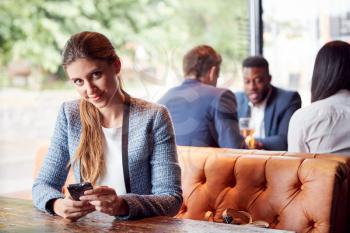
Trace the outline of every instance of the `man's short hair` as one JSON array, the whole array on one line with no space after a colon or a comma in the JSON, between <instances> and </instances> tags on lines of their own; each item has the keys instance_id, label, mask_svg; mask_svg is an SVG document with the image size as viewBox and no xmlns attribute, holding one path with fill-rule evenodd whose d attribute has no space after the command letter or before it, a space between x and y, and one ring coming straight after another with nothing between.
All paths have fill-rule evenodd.
<instances>
[{"instance_id":1,"label":"man's short hair","mask_svg":"<svg viewBox=\"0 0 350 233\"><path fill-rule=\"evenodd\" d=\"M268 62L264 57L260 56L249 56L251 57L247 57L243 62L242 65L243 69L244 67L249 68L255 67L262 68L266 68L266 69L269 74L269 66Z\"/></svg>"},{"instance_id":2,"label":"man's short hair","mask_svg":"<svg viewBox=\"0 0 350 233\"><path fill-rule=\"evenodd\" d=\"M214 66L218 66L220 65L222 60L220 54L219 54L211 47L207 45L201 45L196 47L195 47L188 52L187 52L183 58L183 71L185 76L193 75L197 78L199 78L203 76Z\"/></svg>"}]
</instances>

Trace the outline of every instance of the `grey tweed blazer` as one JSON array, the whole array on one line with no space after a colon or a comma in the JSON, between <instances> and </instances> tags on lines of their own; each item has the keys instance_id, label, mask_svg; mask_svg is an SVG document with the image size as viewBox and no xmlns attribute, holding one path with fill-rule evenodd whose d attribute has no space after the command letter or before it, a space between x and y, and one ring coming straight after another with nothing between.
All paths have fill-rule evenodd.
<instances>
[{"instance_id":1,"label":"grey tweed blazer","mask_svg":"<svg viewBox=\"0 0 350 233\"><path fill-rule=\"evenodd\" d=\"M127 194L122 195L129 207L129 215L122 218L127 219L149 217L159 215L176 215L182 203L181 176L180 168L178 164L174 133L172 123L168 112L165 107L127 96L123 118L122 154L123 158L123 167ZM81 131L81 125L79 111L79 100L63 103L59 112L50 146L38 176L34 182L32 189L33 203L39 209L52 214L47 205L50 200L63 197L61 190L66 180L69 169L67 165L72 163L79 143ZM80 181L80 168L78 164L73 168L75 180Z\"/></svg>"}]
</instances>

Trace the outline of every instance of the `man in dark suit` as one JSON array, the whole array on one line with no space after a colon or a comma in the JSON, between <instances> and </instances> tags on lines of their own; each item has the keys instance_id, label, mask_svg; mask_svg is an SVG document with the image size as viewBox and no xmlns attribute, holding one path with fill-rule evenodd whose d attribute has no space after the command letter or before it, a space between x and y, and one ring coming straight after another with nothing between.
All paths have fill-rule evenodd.
<instances>
[{"instance_id":1,"label":"man in dark suit","mask_svg":"<svg viewBox=\"0 0 350 233\"><path fill-rule=\"evenodd\" d=\"M253 56L245 59L243 63L244 92L236 93L239 118L246 117L250 117L250 124L254 131L255 142L253 147L258 149L275 150L287 150L287 138L289 121L294 112L301 107L301 100L300 96L297 92L284 90L271 85L271 76L269 72L269 66L267 60L260 56Z\"/></svg>"},{"instance_id":2,"label":"man in dark suit","mask_svg":"<svg viewBox=\"0 0 350 233\"><path fill-rule=\"evenodd\" d=\"M174 125L177 145L187 146L218 147L239 148L243 146L243 139L239 133L236 108L236 102L234 94L229 90L215 87L220 72L221 56L212 48L205 45L194 47L183 57L183 69L185 80L182 84L169 90L158 102L165 105L170 112Z\"/></svg>"}]
</instances>

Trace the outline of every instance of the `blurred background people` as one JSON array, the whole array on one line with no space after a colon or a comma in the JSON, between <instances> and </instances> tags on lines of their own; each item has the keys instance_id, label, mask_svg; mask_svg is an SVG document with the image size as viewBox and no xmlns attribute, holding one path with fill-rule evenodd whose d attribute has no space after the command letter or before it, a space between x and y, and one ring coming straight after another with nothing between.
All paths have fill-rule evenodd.
<instances>
[{"instance_id":1,"label":"blurred background people","mask_svg":"<svg viewBox=\"0 0 350 233\"><path fill-rule=\"evenodd\" d=\"M170 89L158 102L165 105L168 109L171 115L175 129L176 141L177 145L188 146L217 147L241 148L243 139L240 135L238 126L235 96L230 90L216 87L217 81L220 71L221 57L212 47L205 45L200 45L190 50L183 58L183 71L185 80L182 84Z\"/></svg>"},{"instance_id":2,"label":"blurred background people","mask_svg":"<svg viewBox=\"0 0 350 233\"><path fill-rule=\"evenodd\" d=\"M301 100L300 96L297 92L284 90L276 87L271 84L271 76L269 72L269 65L266 59L260 56L247 57L243 62L243 72L244 92L236 92L238 115L239 118L249 118L249 125L252 139L254 137L253 144L248 146L251 148L256 149L277 150L287 150L287 137L289 120L294 112L301 107Z\"/></svg>"},{"instance_id":3,"label":"blurred background people","mask_svg":"<svg viewBox=\"0 0 350 233\"><path fill-rule=\"evenodd\" d=\"M334 153L350 155L350 61L350 45L342 41L333 41L325 44L319 51L316 58L312 77L311 96L311 105L298 110L292 117L289 125L288 142L288 150L294 152L321 153Z\"/></svg>"}]
</instances>

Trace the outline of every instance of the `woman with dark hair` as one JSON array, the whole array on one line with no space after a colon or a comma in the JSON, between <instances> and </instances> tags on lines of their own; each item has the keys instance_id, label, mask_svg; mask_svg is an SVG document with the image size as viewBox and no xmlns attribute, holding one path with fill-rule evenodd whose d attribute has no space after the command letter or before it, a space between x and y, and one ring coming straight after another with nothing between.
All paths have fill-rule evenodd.
<instances>
[{"instance_id":1,"label":"woman with dark hair","mask_svg":"<svg viewBox=\"0 0 350 233\"><path fill-rule=\"evenodd\" d=\"M289 124L288 143L288 150L294 152L325 153L331 153L346 154L350 156L350 62L350 44L342 41L333 41L324 45L318 53L315 62L312 80L311 95L311 105L299 110L293 115Z\"/></svg>"},{"instance_id":2,"label":"woman with dark hair","mask_svg":"<svg viewBox=\"0 0 350 233\"><path fill-rule=\"evenodd\" d=\"M175 215L182 204L182 196L180 170L178 163L173 128L169 114L165 107L132 97L122 90L119 75L121 65L120 61L111 43L104 35L94 32L82 32L72 36L68 41L63 52L63 66L70 80L81 97L78 101L64 102L60 109L50 147L38 176L33 185L33 202L36 207L51 214L56 214L70 220L74 221L95 210L124 219L140 218L161 215ZM76 181L87 181L93 184L93 190L85 191L80 200L73 200L69 197L65 197L61 192L62 187L65 183L70 165L73 169Z\"/></svg>"}]
</instances>

